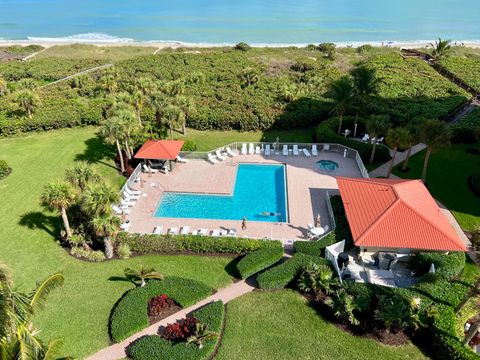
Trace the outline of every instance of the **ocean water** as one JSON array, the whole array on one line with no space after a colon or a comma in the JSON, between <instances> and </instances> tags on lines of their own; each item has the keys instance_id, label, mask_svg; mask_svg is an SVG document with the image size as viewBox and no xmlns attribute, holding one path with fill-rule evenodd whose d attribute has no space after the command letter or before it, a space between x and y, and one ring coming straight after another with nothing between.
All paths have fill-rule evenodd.
<instances>
[{"instance_id":1,"label":"ocean water","mask_svg":"<svg viewBox=\"0 0 480 360\"><path fill-rule=\"evenodd\" d=\"M285 175L285 165L269 165L239 164L233 194L229 196L223 195L208 195L167 192L162 195L155 215L156 217L177 218L212 219L235 220L241 221L244 216L250 221L275 222L285 222L287 218Z\"/></svg>"},{"instance_id":2,"label":"ocean water","mask_svg":"<svg viewBox=\"0 0 480 360\"><path fill-rule=\"evenodd\" d=\"M307 0L104 0L0 0L0 38L14 40L33 38L64 38L79 41L83 40L110 41L175 41L191 43L235 43L241 41L257 44L303 44L330 41L339 43L428 40L440 37L456 40L480 40L480 12L478 0Z\"/></svg>"}]
</instances>

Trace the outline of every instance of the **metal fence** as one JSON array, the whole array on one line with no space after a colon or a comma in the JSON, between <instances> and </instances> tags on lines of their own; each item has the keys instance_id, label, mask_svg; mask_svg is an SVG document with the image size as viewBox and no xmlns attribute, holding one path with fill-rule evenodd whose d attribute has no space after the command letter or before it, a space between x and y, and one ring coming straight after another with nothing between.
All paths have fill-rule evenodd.
<instances>
[{"instance_id":1,"label":"metal fence","mask_svg":"<svg viewBox=\"0 0 480 360\"><path fill-rule=\"evenodd\" d=\"M123 192L127 186L130 188L132 188L134 184L139 178L139 176L142 171L142 164L144 163L139 163L130 176L124 184L121 189L121 193L123 193Z\"/></svg>"},{"instance_id":2,"label":"metal fence","mask_svg":"<svg viewBox=\"0 0 480 360\"><path fill-rule=\"evenodd\" d=\"M284 144L288 147L290 153L294 145L298 145L299 151L306 149L311 152L312 146L316 144L318 152L331 152L340 154L344 157L354 159L363 177L368 178L369 177L367 169L366 169L360 156L356 150L339 144L321 143L302 143L270 142L234 142L208 152L186 151L180 153L180 157L188 159L208 159L208 154L215 155L216 151L225 152L229 148L234 151L241 151L243 145L246 145L247 150L253 146L254 153L259 154L264 154L267 143L270 147L271 155L282 155Z\"/></svg>"}]
</instances>

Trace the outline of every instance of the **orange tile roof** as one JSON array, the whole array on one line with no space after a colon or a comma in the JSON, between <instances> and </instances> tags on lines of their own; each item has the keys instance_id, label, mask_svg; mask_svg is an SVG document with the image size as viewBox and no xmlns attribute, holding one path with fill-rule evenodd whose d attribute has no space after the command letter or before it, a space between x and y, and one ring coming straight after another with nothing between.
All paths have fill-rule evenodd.
<instances>
[{"instance_id":1,"label":"orange tile roof","mask_svg":"<svg viewBox=\"0 0 480 360\"><path fill-rule=\"evenodd\" d=\"M433 198L420 180L364 179L338 177L337 181L354 241L357 246L369 247L403 248L444 251L467 251L466 247L447 219L443 214Z\"/></svg>"},{"instance_id":2,"label":"orange tile roof","mask_svg":"<svg viewBox=\"0 0 480 360\"><path fill-rule=\"evenodd\" d=\"M181 149L185 141L175 140L148 140L138 151L134 156L135 158L144 159L167 160L175 160Z\"/></svg>"}]
</instances>

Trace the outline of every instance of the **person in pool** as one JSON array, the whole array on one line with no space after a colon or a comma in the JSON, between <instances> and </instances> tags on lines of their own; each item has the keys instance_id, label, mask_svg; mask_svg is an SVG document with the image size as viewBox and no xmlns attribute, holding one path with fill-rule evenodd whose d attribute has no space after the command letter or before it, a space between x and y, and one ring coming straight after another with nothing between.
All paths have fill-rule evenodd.
<instances>
[{"instance_id":1,"label":"person in pool","mask_svg":"<svg viewBox=\"0 0 480 360\"><path fill-rule=\"evenodd\" d=\"M260 213L261 216L281 216L281 213L265 212Z\"/></svg>"}]
</instances>

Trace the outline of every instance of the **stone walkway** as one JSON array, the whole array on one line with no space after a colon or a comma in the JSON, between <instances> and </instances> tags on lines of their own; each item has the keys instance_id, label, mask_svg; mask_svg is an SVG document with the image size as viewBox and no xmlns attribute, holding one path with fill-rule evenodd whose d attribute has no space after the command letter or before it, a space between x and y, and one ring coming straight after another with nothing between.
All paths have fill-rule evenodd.
<instances>
[{"instance_id":1,"label":"stone walkway","mask_svg":"<svg viewBox=\"0 0 480 360\"><path fill-rule=\"evenodd\" d=\"M225 304L234 299L250 292L254 290L255 288L247 283L244 279L220 290L211 296L162 320L146 328L140 332L133 335L121 342L110 346L101 350L87 358L89 360L114 360L126 358L126 347L136 340L147 335L157 335L159 328L168 324L176 322L186 317L186 315L209 303L220 300Z\"/></svg>"},{"instance_id":2,"label":"stone walkway","mask_svg":"<svg viewBox=\"0 0 480 360\"><path fill-rule=\"evenodd\" d=\"M390 160L382 165L370 172L369 174L371 178L380 177L386 177L388 173L388 171L390 164ZM403 152L398 152L395 158L394 165L395 166L401 163L405 160L407 154L407 150ZM426 144L418 144L412 147L411 156L421 151L426 148Z\"/></svg>"}]
</instances>

